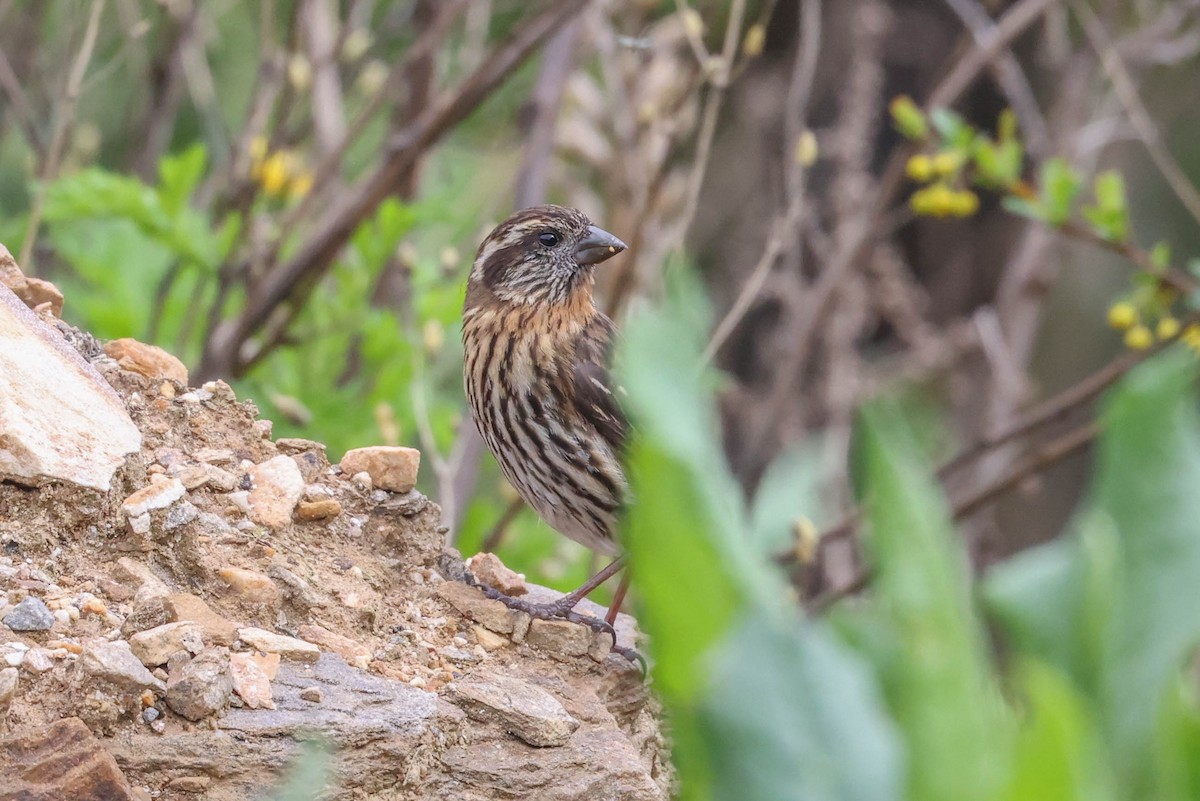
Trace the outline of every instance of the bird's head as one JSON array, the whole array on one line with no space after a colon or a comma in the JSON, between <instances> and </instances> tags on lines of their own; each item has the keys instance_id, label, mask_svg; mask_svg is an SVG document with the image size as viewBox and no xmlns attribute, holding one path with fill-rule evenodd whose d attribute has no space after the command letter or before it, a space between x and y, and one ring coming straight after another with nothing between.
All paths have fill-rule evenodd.
<instances>
[{"instance_id":1,"label":"bird's head","mask_svg":"<svg viewBox=\"0 0 1200 801\"><path fill-rule=\"evenodd\" d=\"M615 236L595 226L578 210L551 205L522 209L496 227L480 245L469 279L467 306L486 298L513 305L554 305L569 302L581 291L590 293L593 267L625 249L626 245Z\"/></svg>"}]
</instances>

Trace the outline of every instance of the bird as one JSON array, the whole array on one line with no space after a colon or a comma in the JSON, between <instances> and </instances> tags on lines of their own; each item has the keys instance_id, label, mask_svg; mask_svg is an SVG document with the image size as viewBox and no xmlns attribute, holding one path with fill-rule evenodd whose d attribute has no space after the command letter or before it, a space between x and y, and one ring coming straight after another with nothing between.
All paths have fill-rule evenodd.
<instances>
[{"instance_id":1,"label":"bird","mask_svg":"<svg viewBox=\"0 0 1200 801\"><path fill-rule=\"evenodd\" d=\"M630 491L621 461L630 428L613 388L610 365L616 327L596 306L593 295L596 266L627 249L619 238L593 224L581 211L552 204L521 209L497 226L480 244L468 279L463 311L464 383L470 410L482 438L517 493L552 529L615 561L578 589L553 604L535 605L504 597L499 599L538 616L559 616L591 624L570 611L580 599L622 567L616 535L620 513Z\"/></svg>"}]
</instances>

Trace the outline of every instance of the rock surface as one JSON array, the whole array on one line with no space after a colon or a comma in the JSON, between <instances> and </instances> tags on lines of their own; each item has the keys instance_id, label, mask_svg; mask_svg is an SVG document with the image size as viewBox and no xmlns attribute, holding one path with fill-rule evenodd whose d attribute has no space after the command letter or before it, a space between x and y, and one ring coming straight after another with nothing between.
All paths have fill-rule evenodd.
<instances>
[{"instance_id":1,"label":"rock surface","mask_svg":"<svg viewBox=\"0 0 1200 801\"><path fill-rule=\"evenodd\" d=\"M45 631L50 629L54 623L55 619L53 615L42 600L30 595L20 602L7 614L3 618L3 623L13 631Z\"/></svg>"},{"instance_id":2,"label":"rock surface","mask_svg":"<svg viewBox=\"0 0 1200 801\"><path fill-rule=\"evenodd\" d=\"M134 797L130 786L114 758L79 718L66 718L39 729L35 729L0 740L0 801L62 801L66 799L93 799L97 801L133 801Z\"/></svg>"},{"instance_id":3,"label":"rock surface","mask_svg":"<svg viewBox=\"0 0 1200 801\"><path fill-rule=\"evenodd\" d=\"M531 684L509 676L498 676L490 679L470 678L457 682L449 698L471 717L484 722L494 722L530 745L540 747L564 746L580 725L551 694Z\"/></svg>"},{"instance_id":4,"label":"rock surface","mask_svg":"<svg viewBox=\"0 0 1200 801\"><path fill-rule=\"evenodd\" d=\"M185 385L188 383L188 371L182 362L173 355L159 347L128 338L109 341L104 346L105 353L115 360L122 369L128 370L149 378L170 379Z\"/></svg>"},{"instance_id":5,"label":"rock surface","mask_svg":"<svg viewBox=\"0 0 1200 801\"><path fill-rule=\"evenodd\" d=\"M52 478L95 489L108 490L115 471L125 460L125 456L138 451L142 438L118 396L91 366L72 350L61 333L42 322L6 287L0 287L0 384L0 478L36 486Z\"/></svg>"}]
</instances>

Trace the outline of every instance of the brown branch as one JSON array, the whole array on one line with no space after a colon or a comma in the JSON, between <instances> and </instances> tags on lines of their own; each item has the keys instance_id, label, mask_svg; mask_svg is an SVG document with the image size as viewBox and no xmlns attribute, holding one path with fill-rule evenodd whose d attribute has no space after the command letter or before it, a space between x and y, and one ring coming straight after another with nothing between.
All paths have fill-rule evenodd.
<instances>
[{"instance_id":1,"label":"brown branch","mask_svg":"<svg viewBox=\"0 0 1200 801\"><path fill-rule=\"evenodd\" d=\"M515 35L491 52L482 64L460 84L448 99L430 108L411 127L390 138L379 169L352 188L350 195L325 214L311 238L302 244L291 258L267 272L251 290L242 314L211 332L196 375L202 379L242 374L244 366L239 356L243 343L262 327L274 312L302 283L321 273L329 266L361 222L366 219L393 190L397 177L407 172L422 153L463 120L520 66L544 41L584 7L585 0L553 4L525 23L515 26Z\"/></svg>"},{"instance_id":2,"label":"brown branch","mask_svg":"<svg viewBox=\"0 0 1200 801\"><path fill-rule=\"evenodd\" d=\"M1093 420L1069 431L1046 444L998 478L953 505L952 510L952 520L959 521L970 516L985 506L995 501L1030 477L1056 464L1091 442L1099 430L1099 424ZM870 576L868 568L862 568L847 582L818 595L808 604L808 608L815 613L821 612L838 600L866 588Z\"/></svg>"}]
</instances>

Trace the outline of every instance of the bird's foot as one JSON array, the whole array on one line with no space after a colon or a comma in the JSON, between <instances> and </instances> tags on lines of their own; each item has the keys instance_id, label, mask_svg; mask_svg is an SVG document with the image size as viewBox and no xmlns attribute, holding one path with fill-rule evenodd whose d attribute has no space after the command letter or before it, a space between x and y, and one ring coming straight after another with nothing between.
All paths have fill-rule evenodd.
<instances>
[{"instance_id":1,"label":"bird's foot","mask_svg":"<svg viewBox=\"0 0 1200 801\"><path fill-rule=\"evenodd\" d=\"M539 620L563 620L583 626L598 634L606 634L612 637L611 651L622 656L631 662L638 664L644 674L648 671L645 659L634 649L618 645L616 630L612 624L603 618L581 613L575 608L583 598L573 593L563 596L555 601L546 603L536 603L522 598L508 595L478 580L468 571L463 571L462 580L469 585L479 590L490 599L499 601L509 608Z\"/></svg>"}]
</instances>

